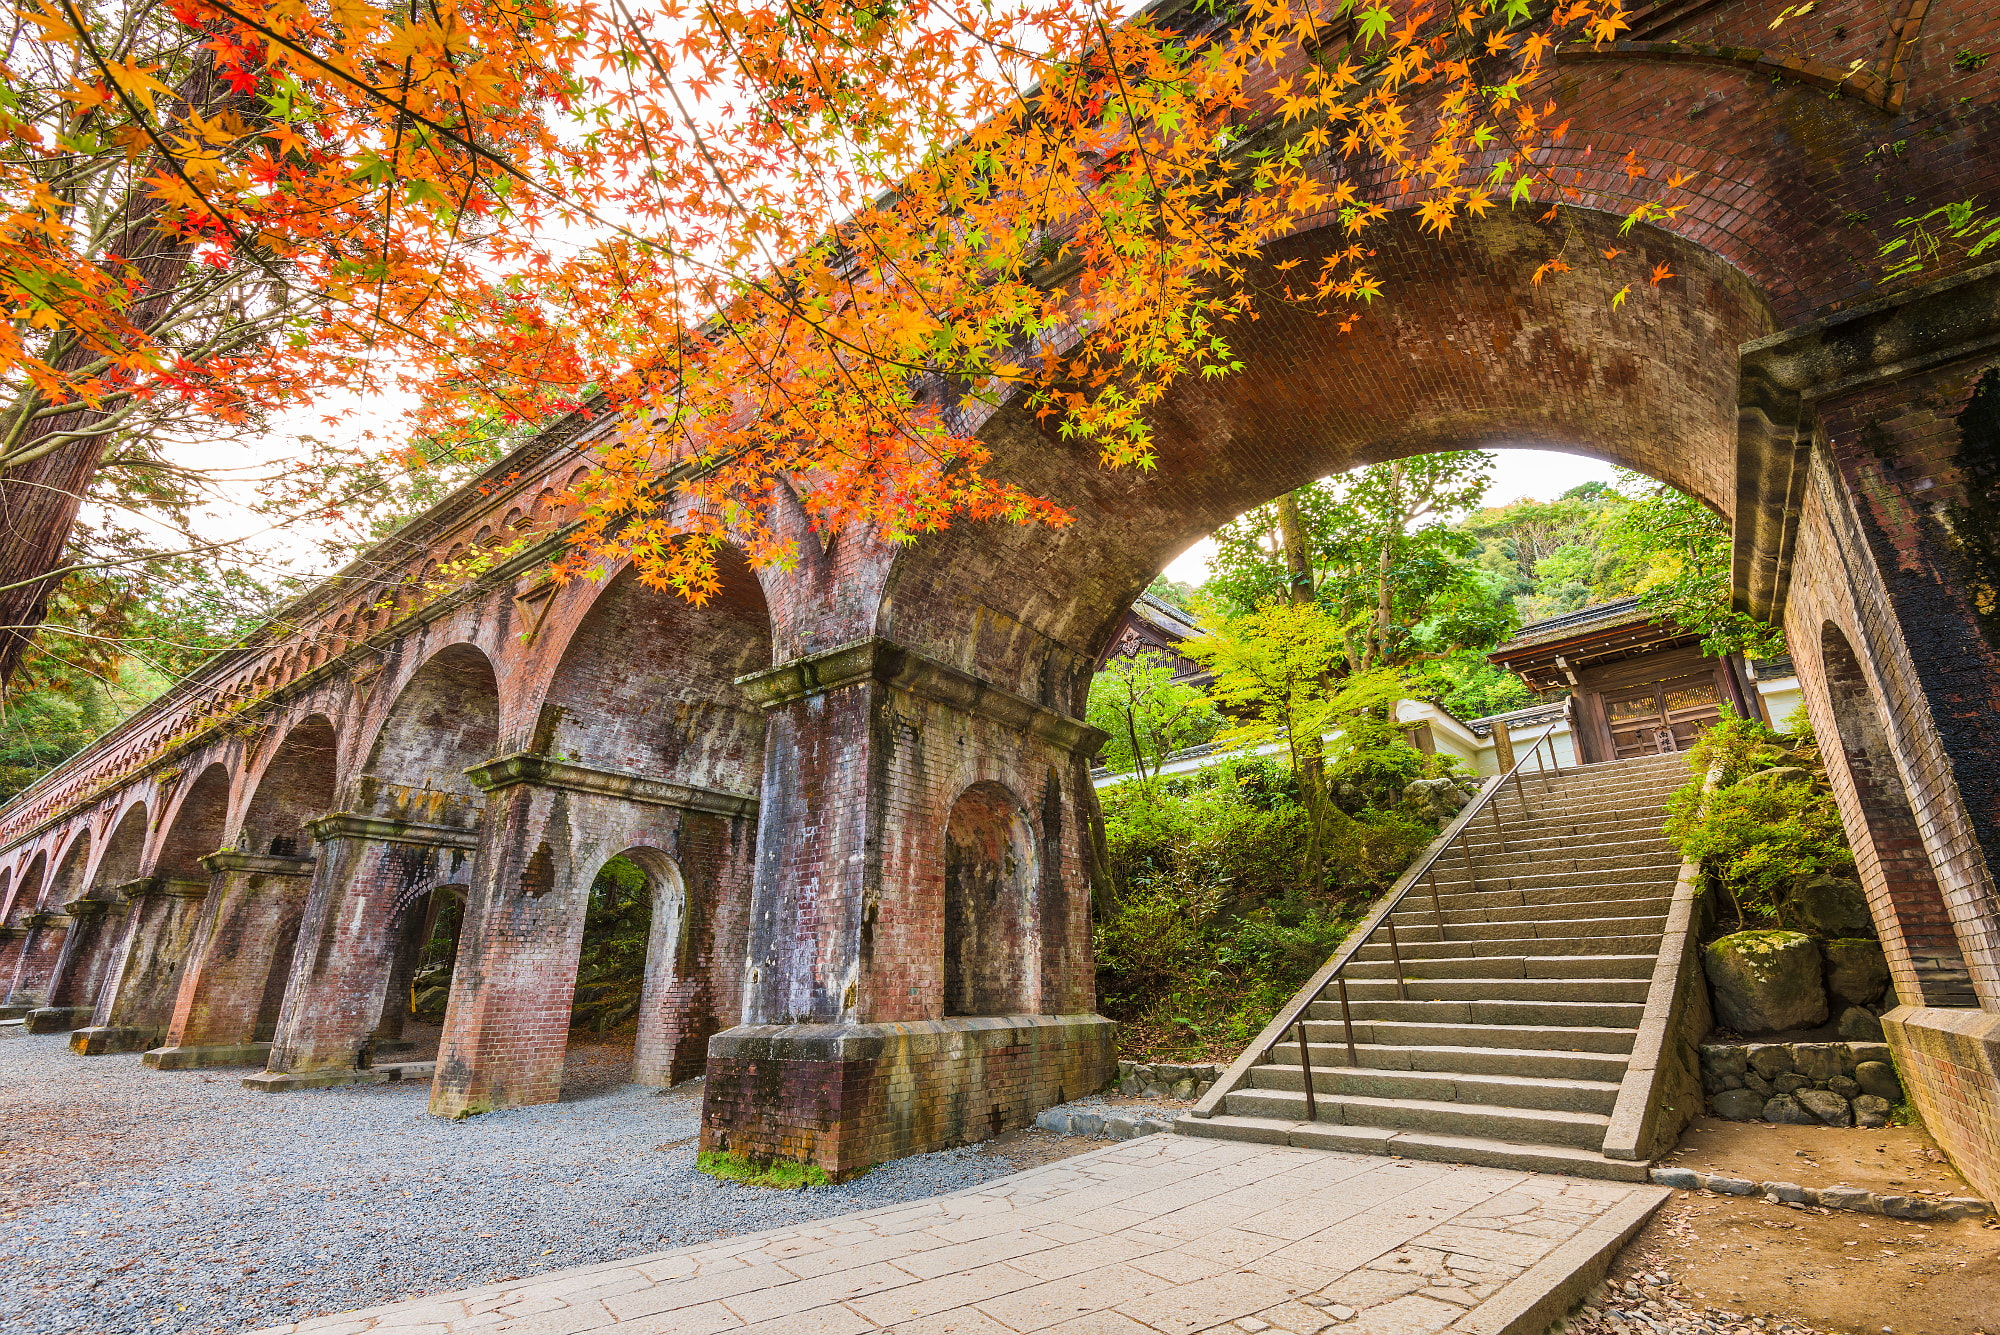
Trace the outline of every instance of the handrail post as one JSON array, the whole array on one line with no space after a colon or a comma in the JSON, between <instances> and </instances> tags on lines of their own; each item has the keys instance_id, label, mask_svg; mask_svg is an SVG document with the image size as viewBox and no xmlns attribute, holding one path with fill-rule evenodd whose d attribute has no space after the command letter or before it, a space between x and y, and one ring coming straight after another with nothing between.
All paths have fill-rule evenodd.
<instances>
[{"instance_id":1,"label":"handrail post","mask_svg":"<svg viewBox=\"0 0 2000 1335\"><path fill-rule=\"evenodd\" d=\"M1407 992L1397 933L1392 913L1387 922L1393 964L1395 968L1399 999L1408 1000Z\"/></svg>"},{"instance_id":2,"label":"handrail post","mask_svg":"<svg viewBox=\"0 0 2000 1335\"><path fill-rule=\"evenodd\" d=\"M1436 918L1440 944L1446 939L1445 927L1437 885L1435 868L1434 863L1428 872L1429 886Z\"/></svg>"},{"instance_id":3,"label":"handrail post","mask_svg":"<svg viewBox=\"0 0 2000 1335\"><path fill-rule=\"evenodd\" d=\"M1506 854L1508 850L1504 834L1504 829L1499 811L1498 792L1497 787L1494 795L1495 799L1489 806L1489 811L1492 817L1498 843L1502 854Z\"/></svg>"},{"instance_id":4,"label":"handrail post","mask_svg":"<svg viewBox=\"0 0 2000 1335\"><path fill-rule=\"evenodd\" d=\"M1307 1012L1301 1014L1298 1023L1299 1045L1303 1084L1309 1121L1317 1122L1316 1099L1310 1058L1306 1016L1311 1008L1308 1004Z\"/></svg>"},{"instance_id":5,"label":"handrail post","mask_svg":"<svg viewBox=\"0 0 2000 1335\"><path fill-rule=\"evenodd\" d=\"M1537 762L1538 772L1544 783L1545 795L1552 790L1547 768L1543 761L1541 754L1541 748L1546 736L1538 738L1535 747L1534 754Z\"/></svg>"},{"instance_id":6,"label":"handrail post","mask_svg":"<svg viewBox=\"0 0 2000 1335\"><path fill-rule=\"evenodd\" d=\"M1476 881L1470 856L1467 835L1469 828L1470 820L1461 829L1457 840L1468 882L1468 892L1476 890Z\"/></svg>"},{"instance_id":7,"label":"handrail post","mask_svg":"<svg viewBox=\"0 0 2000 1335\"><path fill-rule=\"evenodd\" d=\"M1344 976L1336 975L1342 1007L1345 1038L1351 1067L1358 1069L1358 1056L1355 1045L1348 992Z\"/></svg>"}]
</instances>

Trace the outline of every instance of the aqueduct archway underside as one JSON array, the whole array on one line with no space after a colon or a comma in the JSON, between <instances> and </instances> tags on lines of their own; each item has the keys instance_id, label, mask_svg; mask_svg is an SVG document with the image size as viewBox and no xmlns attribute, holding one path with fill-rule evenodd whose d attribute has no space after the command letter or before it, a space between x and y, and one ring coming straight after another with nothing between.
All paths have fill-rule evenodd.
<instances>
[{"instance_id":1,"label":"aqueduct archway underside","mask_svg":"<svg viewBox=\"0 0 2000 1335\"><path fill-rule=\"evenodd\" d=\"M432 1095L439 1112L555 1098L588 884L609 858L632 853L673 905L673 939L650 959L642 1034L649 1080L709 1072L705 1142L816 1159L837 1171L1023 1124L1039 1106L1095 1086L1112 1049L1095 1004L1089 933L1092 732L1079 722L1089 671L1118 613L1174 552L1239 512L1325 472L1407 454L1502 444L1572 449L1619 461L1703 497L1736 522L1746 603L1783 614L1833 776L1905 1007L1891 1027L1909 1084L1974 1180L2000 1177L2000 932L1991 870L2000 856L2000 679L1989 570L1967 526L2000 521L1990 487L2000 456L1986 395L2000 396L2000 268L1965 272L1871 305L1871 237L1842 218L1878 208L1883 170L1910 211L2000 184L2000 130L1990 92L1929 38L1905 61L1897 111L1739 66L1677 64L1645 49L1560 69L1560 95L1597 155L1577 204L1548 223L1501 215L1436 238L1401 216L1371 236L1389 294L1346 336L1325 316L1275 305L1230 330L1240 373L1176 386L1156 416L1158 470L1116 474L1012 408L979 425L998 473L1064 504L1076 522L1057 531L970 524L901 549L853 532L803 543L795 570L754 572L732 557L723 595L701 609L646 590L627 574L563 585L543 573L563 540L562 492L609 423L561 422L308 596L275 625L142 710L0 812L0 978L87 1051L147 1044L174 1062L267 1060L266 1088L356 1078L384 1024L410 916L442 892L465 897L465 928ZM1704 177L1675 232L1617 228L1636 191L1613 164L1629 149ZM1677 276L1613 308L1613 271L1586 265L1536 288L1527 275L1566 246L1579 255L1618 247ZM2000 17L1966 0L1922 20L1957 45L1994 36ZM436 566L522 538L527 547L455 589L431 584ZM1311 258L1345 242L1330 228L1296 235L1267 259ZM1861 154L1893 135L1907 143L1890 168L1862 164ZM1774 4L1725 8L1750 40ZM1881 32L1882 16L1855 4L1855 32Z\"/></svg>"}]
</instances>

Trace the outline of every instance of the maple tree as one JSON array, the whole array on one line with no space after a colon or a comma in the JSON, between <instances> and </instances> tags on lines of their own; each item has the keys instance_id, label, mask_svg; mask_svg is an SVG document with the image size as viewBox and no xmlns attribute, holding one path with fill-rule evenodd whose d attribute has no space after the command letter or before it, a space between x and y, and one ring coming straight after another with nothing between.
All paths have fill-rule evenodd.
<instances>
[{"instance_id":1,"label":"maple tree","mask_svg":"<svg viewBox=\"0 0 2000 1335\"><path fill-rule=\"evenodd\" d=\"M1147 412L1178 378L1230 372L1229 326L1275 300L1311 305L1346 327L1382 287L1369 265L1368 228L1407 208L1431 231L1499 206L1553 207L1576 191L1550 174L1543 150L1568 131L1534 95L1558 41L1611 39L1624 25L1618 0L1467 0L1249 0L1159 5L1128 20L1103 1L672 0L640 12L619 1L8 0L0 281L9 305L0 444L0 516L13 536L0 566L0 673L10 669L56 582L70 522L107 456L163 457L178 433L254 426L331 388L412 393L411 438L448 444L493 422L540 423L561 412L620 414L580 492L575 567L632 558L645 581L700 600L716 586L714 545L727 537L760 563L791 558L793 502L816 528L864 525L892 541L972 517L1061 525L1062 509L989 474L976 428L1002 401L1021 401L1118 468L1152 465ZM1273 240L1331 220L1353 240L1315 272L1259 268ZM1254 80L1269 73L1274 124L1242 124ZM1669 219L1678 176L1633 210L1631 222Z\"/></svg>"}]
</instances>

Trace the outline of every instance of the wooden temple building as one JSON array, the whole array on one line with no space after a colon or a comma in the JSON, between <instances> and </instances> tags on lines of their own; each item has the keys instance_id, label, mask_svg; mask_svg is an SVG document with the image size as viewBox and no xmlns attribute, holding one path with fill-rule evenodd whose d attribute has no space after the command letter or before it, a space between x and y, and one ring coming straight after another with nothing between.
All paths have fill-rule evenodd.
<instances>
[{"instance_id":1,"label":"wooden temple building","mask_svg":"<svg viewBox=\"0 0 2000 1335\"><path fill-rule=\"evenodd\" d=\"M1488 653L1489 661L1517 674L1546 699L1564 693L1574 696L1575 745L1580 761L1592 763L1688 749L1701 732L1716 721L1725 703L1738 715L1776 725L1758 677L1791 676L1789 661L1753 665L1738 654L1709 658L1700 649L1701 634L1651 616L1635 598L1624 598L1525 625L1513 638Z\"/></svg>"}]
</instances>

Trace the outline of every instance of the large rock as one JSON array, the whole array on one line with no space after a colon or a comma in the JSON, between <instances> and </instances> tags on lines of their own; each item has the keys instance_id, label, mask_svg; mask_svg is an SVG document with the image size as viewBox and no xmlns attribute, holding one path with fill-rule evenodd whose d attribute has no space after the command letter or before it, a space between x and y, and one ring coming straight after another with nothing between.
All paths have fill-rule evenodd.
<instances>
[{"instance_id":1,"label":"large rock","mask_svg":"<svg viewBox=\"0 0 2000 1335\"><path fill-rule=\"evenodd\" d=\"M1414 781L1404 789L1404 796L1412 802L1423 815L1440 825L1450 821L1471 800L1449 777Z\"/></svg>"},{"instance_id":2,"label":"large rock","mask_svg":"<svg viewBox=\"0 0 2000 1335\"><path fill-rule=\"evenodd\" d=\"M1863 1062L1857 1066L1854 1077L1857 1083L1866 1094L1882 1098L1893 1104L1902 1101L1903 1093L1892 1066L1885 1062Z\"/></svg>"},{"instance_id":3,"label":"large rock","mask_svg":"<svg viewBox=\"0 0 2000 1335\"><path fill-rule=\"evenodd\" d=\"M1849 1006L1840 1016L1838 1022L1838 1033L1845 1039L1864 1042L1880 1042L1884 1036L1884 1031L1879 1019L1869 1011L1859 1006Z\"/></svg>"},{"instance_id":4,"label":"large rock","mask_svg":"<svg viewBox=\"0 0 2000 1335\"><path fill-rule=\"evenodd\" d=\"M1827 1017L1826 995L1822 985L1820 953L1810 938L1800 933L1780 931L1750 931L1723 937L1703 950L1704 969L1711 986L1718 1021L1739 1033L1753 1034L1819 1026Z\"/></svg>"},{"instance_id":5,"label":"large rock","mask_svg":"<svg viewBox=\"0 0 2000 1335\"><path fill-rule=\"evenodd\" d=\"M1888 1114L1892 1105L1886 1100L1877 1096L1861 1094L1852 1101L1856 1126L1864 1128L1879 1128L1887 1125Z\"/></svg>"},{"instance_id":6,"label":"large rock","mask_svg":"<svg viewBox=\"0 0 2000 1335\"><path fill-rule=\"evenodd\" d=\"M1786 1125L1820 1125L1819 1119L1805 1108L1791 1095L1777 1095L1767 1101L1762 1111L1763 1121Z\"/></svg>"},{"instance_id":7,"label":"large rock","mask_svg":"<svg viewBox=\"0 0 2000 1335\"><path fill-rule=\"evenodd\" d=\"M1864 1006L1874 1002L1882 995L1888 981L1889 973L1883 949L1878 941L1868 938L1843 938L1821 942L1826 990L1834 997L1856 1006Z\"/></svg>"},{"instance_id":8,"label":"large rock","mask_svg":"<svg viewBox=\"0 0 2000 1335\"><path fill-rule=\"evenodd\" d=\"M1847 1100L1828 1090L1814 1089L1801 1089L1792 1097L1824 1125L1844 1127L1852 1124L1851 1110Z\"/></svg>"},{"instance_id":9,"label":"large rock","mask_svg":"<svg viewBox=\"0 0 2000 1335\"><path fill-rule=\"evenodd\" d=\"M1851 938L1872 935L1873 927L1866 901L1858 882L1850 878L1822 874L1795 880L1787 896L1788 918L1799 922L1804 931L1823 938Z\"/></svg>"}]
</instances>

